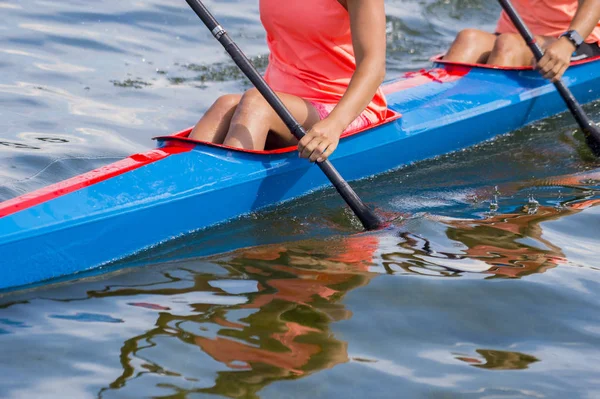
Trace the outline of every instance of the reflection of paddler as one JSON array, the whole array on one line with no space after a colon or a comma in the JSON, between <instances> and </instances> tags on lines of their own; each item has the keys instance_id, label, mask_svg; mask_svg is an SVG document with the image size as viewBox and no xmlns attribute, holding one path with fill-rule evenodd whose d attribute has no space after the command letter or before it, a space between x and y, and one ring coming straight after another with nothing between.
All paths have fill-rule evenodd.
<instances>
[{"instance_id":1,"label":"reflection of paddler","mask_svg":"<svg viewBox=\"0 0 600 399\"><path fill-rule=\"evenodd\" d=\"M373 259L373 255L378 248L379 244L378 237L370 235L354 235L335 241L336 248L328 248L325 254L328 257L319 261L328 267L335 266L333 262L341 262L344 267L354 270L366 271ZM279 259L284 253L289 252L287 248L281 245L268 245L265 246L247 249L242 252L242 257L246 259L273 261ZM305 262L311 260L307 257L302 256L299 258L300 266L302 261ZM318 247L316 242L311 241L311 248ZM322 245L328 242L321 242ZM312 266L312 262L308 266Z\"/></svg>"},{"instance_id":2,"label":"reflection of paddler","mask_svg":"<svg viewBox=\"0 0 600 399\"><path fill-rule=\"evenodd\" d=\"M449 238L462 243L467 246L466 257L474 261L483 262L489 266L488 273L510 277L517 277L529 274L542 272L566 261L561 249L544 239L542 233L541 223L561 218L598 204L599 198L590 200L578 200L570 202L560 209L544 206L536 207L535 212L525 213L495 215L485 220L475 222L471 220L453 220L446 223L451 226L447 232ZM536 186L541 187L567 187L575 189L587 189L587 185L593 185L600 180L600 170L582 173L551 177L529 182L524 187ZM524 184L508 185L501 188L501 192L509 192L522 189ZM539 243L539 247L533 247L520 242L525 238L532 238Z\"/></svg>"},{"instance_id":3,"label":"reflection of paddler","mask_svg":"<svg viewBox=\"0 0 600 399\"><path fill-rule=\"evenodd\" d=\"M600 199L575 202L560 210L553 207L540 206L534 214L507 214L497 215L475 224L471 221L458 220L450 222L452 227L448 229L447 234L450 239L461 242L468 248L465 252L468 257L480 260L487 263L490 267L488 273L510 277L517 277L533 273L540 273L566 261L562 250L543 238L540 223L560 218L577 213L584 209L600 203ZM540 243L540 248L521 243L524 237L531 238Z\"/></svg>"},{"instance_id":4,"label":"reflection of paddler","mask_svg":"<svg viewBox=\"0 0 600 399\"><path fill-rule=\"evenodd\" d=\"M496 191L502 192L502 195L515 195L518 191L527 190L533 188L543 188L547 187L564 188L587 191L592 187L597 186L600 181L600 169L593 171L573 174L554 176L537 179L529 180L522 182L513 182L496 186ZM485 198L490 196L489 188L478 188L468 197L475 198ZM579 201L572 205L576 205Z\"/></svg>"},{"instance_id":5,"label":"reflection of paddler","mask_svg":"<svg viewBox=\"0 0 600 399\"><path fill-rule=\"evenodd\" d=\"M348 318L350 314L342 306L333 304L349 290L367 283L370 279L368 269L378 245L377 236L355 236L335 242L337 248L331 248L326 241L320 252L311 241L311 249L306 251L299 246L291 249L278 245L250 249L242 252L232 262L251 278L259 281L259 292L250 296L250 302L239 307L258 309L255 313L243 319L243 323L232 323L221 318L210 320L226 328L221 329L217 338L196 337L195 342L210 356L235 370L252 372L253 378L268 379L274 373L278 375L297 376L323 369L347 361L346 344L335 339L328 329L330 321Z\"/></svg>"},{"instance_id":6,"label":"reflection of paddler","mask_svg":"<svg viewBox=\"0 0 600 399\"><path fill-rule=\"evenodd\" d=\"M539 361L536 357L526 354L518 352L483 349L477 349L476 352L484 359L481 359L469 356L456 355L456 359L466 362L476 367L491 370L520 370L527 369L532 364Z\"/></svg>"},{"instance_id":7,"label":"reflection of paddler","mask_svg":"<svg viewBox=\"0 0 600 399\"><path fill-rule=\"evenodd\" d=\"M296 342L295 338L319 332L319 330L289 322L285 324L287 332L272 334L272 338L282 343L286 347L286 352L278 352L257 347L220 337L213 339L202 337L196 337L195 342L201 347L204 352L233 369L247 370L252 369L252 365L260 363L270 365L296 375L304 374L301 368L306 365L312 356L320 352L321 348L317 345L313 344ZM343 362L348 359L343 355L338 362Z\"/></svg>"},{"instance_id":8,"label":"reflection of paddler","mask_svg":"<svg viewBox=\"0 0 600 399\"><path fill-rule=\"evenodd\" d=\"M329 286L347 282L351 279L366 272L371 264L373 256L378 247L378 238L374 236L363 235L349 237L343 240L336 241L336 248L326 248L322 257L315 253L315 243L311 241L311 250L307 252L296 249L290 252L283 246L269 246L250 249L242 253L242 258L246 260L261 260L269 262L268 269L292 274L293 278L285 278L269 279L267 285L276 291L271 294L267 294L262 286L262 292L250 303L243 306L255 308L259 307L275 299L304 304L310 303L315 295L321 298L329 299L339 291ZM246 266L244 270L253 274L261 270L251 266ZM285 265L274 262L285 256Z\"/></svg>"},{"instance_id":9,"label":"reflection of paddler","mask_svg":"<svg viewBox=\"0 0 600 399\"><path fill-rule=\"evenodd\" d=\"M306 250L301 243L287 246L275 245L239 251L224 264L232 276L248 278L257 282L258 292L246 293L249 303L228 305L205 303L193 303L193 310L199 313L180 315L171 307L145 302L130 302L129 305L160 311L154 328L125 341L121 349L122 374L100 392L124 388L128 380L145 371L146 364L139 365L132 359L138 359L151 341L166 334L187 343L195 344L211 357L229 367L231 371L219 371L213 386L183 390L184 394L202 393L234 397L256 397L256 393L276 379L295 378L335 366L348 360L347 344L337 339L329 328L332 321L346 319L351 315L339 301L345 293L368 282L373 275L367 272L378 244L377 237L355 236L343 240L310 242ZM138 287L123 287L87 293L92 297L114 297L152 295L157 297L198 293L223 294L212 274L200 274L195 276L193 285L181 287L142 284ZM202 337L203 331L218 330L216 338ZM193 330L179 327L182 322L199 328ZM170 279L178 281L176 277L165 275Z\"/></svg>"},{"instance_id":10,"label":"reflection of paddler","mask_svg":"<svg viewBox=\"0 0 600 399\"><path fill-rule=\"evenodd\" d=\"M590 199L592 200L587 200L578 202L571 205L571 208L578 210L583 210L591 207L596 205L600 203L600 199Z\"/></svg>"},{"instance_id":11,"label":"reflection of paddler","mask_svg":"<svg viewBox=\"0 0 600 399\"><path fill-rule=\"evenodd\" d=\"M597 185L600 180L600 171L595 171L591 172L587 172L582 174L575 174L555 177L544 180L544 185L549 186L557 186L584 189L588 184ZM570 204L568 208L578 210L582 210L593 206L599 203L600 199L588 199L590 200L577 201Z\"/></svg>"},{"instance_id":12,"label":"reflection of paddler","mask_svg":"<svg viewBox=\"0 0 600 399\"><path fill-rule=\"evenodd\" d=\"M587 185L587 182L596 182L600 181L600 171L594 171L582 173L574 174L558 176L547 178L536 182L537 185L546 186L556 186L571 187L575 187L579 188Z\"/></svg>"}]
</instances>

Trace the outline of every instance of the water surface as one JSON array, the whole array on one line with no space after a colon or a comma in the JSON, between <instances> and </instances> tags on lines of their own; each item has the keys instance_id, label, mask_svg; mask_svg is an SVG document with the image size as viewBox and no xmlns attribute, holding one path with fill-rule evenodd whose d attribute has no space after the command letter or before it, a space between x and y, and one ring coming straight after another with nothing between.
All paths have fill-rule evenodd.
<instances>
[{"instance_id":1,"label":"water surface","mask_svg":"<svg viewBox=\"0 0 600 399\"><path fill-rule=\"evenodd\" d=\"M252 398L318 397L445 398L591 398L600 396L600 309L597 249L600 244L600 166L573 136L576 127L569 115L561 115L478 146L404 168L354 185L366 202L391 215L402 215L390 229L363 234L333 190L324 190L294 202L171 242L119 264L127 268L0 297L0 398L186 398L209 397ZM218 94L241 91L249 86L184 2L139 1L135 2L34 1L1 3L0 46L0 199L7 199L152 147L151 137L190 127ZM445 50L461 25L492 30L499 9L493 1L425 1L386 1L388 20L388 76L429 66L429 57ZM265 66L266 47L254 0L206 2L234 38L260 68ZM598 103L585 107L596 121L600 121Z\"/></svg>"}]
</instances>

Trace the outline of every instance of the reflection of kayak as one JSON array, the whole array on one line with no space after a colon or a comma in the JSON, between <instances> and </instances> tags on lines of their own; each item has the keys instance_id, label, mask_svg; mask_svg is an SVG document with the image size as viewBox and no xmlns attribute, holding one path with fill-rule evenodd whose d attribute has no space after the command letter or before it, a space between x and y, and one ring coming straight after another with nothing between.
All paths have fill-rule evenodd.
<instances>
[{"instance_id":1,"label":"reflection of kayak","mask_svg":"<svg viewBox=\"0 0 600 399\"><path fill-rule=\"evenodd\" d=\"M213 225L305 194L328 185L319 169L298 158L293 148L259 152L246 152L187 140L185 132L158 139L158 149L133 156L107 166L0 204L0 289L16 287L91 269L186 233ZM330 159L346 179L352 180L387 171L405 164L460 149L518 128L528 123L567 110L565 105L551 84L541 78L537 72L525 69L508 70L436 63L432 70L409 73L384 87L391 110L386 122L363 131L348 134ZM595 59L572 67L568 70L564 80L582 104L600 98L599 60Z\"/></svg>"}]
</instances>

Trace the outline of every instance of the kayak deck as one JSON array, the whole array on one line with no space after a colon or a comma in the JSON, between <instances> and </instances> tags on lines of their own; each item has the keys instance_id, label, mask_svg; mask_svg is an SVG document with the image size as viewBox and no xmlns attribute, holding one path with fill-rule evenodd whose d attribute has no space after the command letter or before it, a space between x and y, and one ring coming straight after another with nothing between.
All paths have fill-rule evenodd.
<instances>
[{"instance_id":1,"label":"kayak deck","mask_svg":"<svg viewBox=\"0 0 600 399\"><path fill-rule=\"evenodd\" d=\"M0 204L0 289L8 289L77 273L101 266L174 238L305 195L329 184L318 168L297 157L293 147L271 151L251 152L188 140L185 131L175 135L158 138L158 149L132 156L122 161ZM355 180L391 170L410 163L464 148L546 117L565 111L566 107L551 85L532 70L506 70L437 63L433 69L411 73L385 86L391 117L384 123L344 137L330 160L347 180ZM582 104L600 98L600 80L598 59L569 68L564 80Z\"/></svg>"}]
</instances>

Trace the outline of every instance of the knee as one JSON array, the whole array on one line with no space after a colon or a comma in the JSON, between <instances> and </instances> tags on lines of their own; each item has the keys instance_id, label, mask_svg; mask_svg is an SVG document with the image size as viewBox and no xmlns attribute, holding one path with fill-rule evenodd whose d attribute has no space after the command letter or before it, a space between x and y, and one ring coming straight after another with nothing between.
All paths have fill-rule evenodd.
<instances>
[{"instance_id":1,"label":"knee","mask_svg":"<svg viewBox=\"0 0 600 399\"><path fill-rule=\"evenodd\" d=\"M262 95L256 88L253 88L248 90L243 94L239 103L238 113L251 113L254 115L262 115L263 113L271 111L271 107Z\"/></svg>"},{"instance_id":2,"label":"knee","mask_svg":"<svg viewBox=\"0 0 600 399\"><path fill-rule=\"evenodd\" d=\"M214 102L213 107L222 111L226 112L234 108L239 104L241 96L234 94L228 94L221 96Z\"/></svg>"},{"instance_id":3,"label":"knee","mask_svg":"<svg viewBox=\"0 0 600 399\"><path fill-rule=\"evenodd\" d=\"M458 33L454 42L456 44L464 44L468 45L470 44L477 43L481 38L483 32L479 30L475 29L464 29Z\"/></svg>"},{"instance_id":4,"label":"knee","mask_svg":"<svg viewBox=\"0 0 600 399\"><path fill-rule=\"evenodd\" d=\"M266 100L264 98L260 92L255 88L254 88L247 90L243 95L241 100L241 104L246 105L255 106L259 106L263 104L267 104Z\"/></svg>"},{"instance_id":5,"label":"knee","mask_svg":"<svg viewBox=\"0 0 600 399\"><path fill-rule=\"evenodd\" d=\"M515 34L500 34L496 40L494 46L493 53L498 56L504 56L509 57L518 55L522 46L522 39L519 35Z\"/></svg>"},{"instance_id":6,"label":"knee","mask_svg":"<svg viewBox=\"0 0 600 399\"><path fill-rule=\"evenodd\" d=\"M484 53L488 51L489 35L491 34L475 29L465 29L458 33L452 45L444 57L445 60L456 62L482 62L481 58Z\"/></svg>"}]
</instances>

